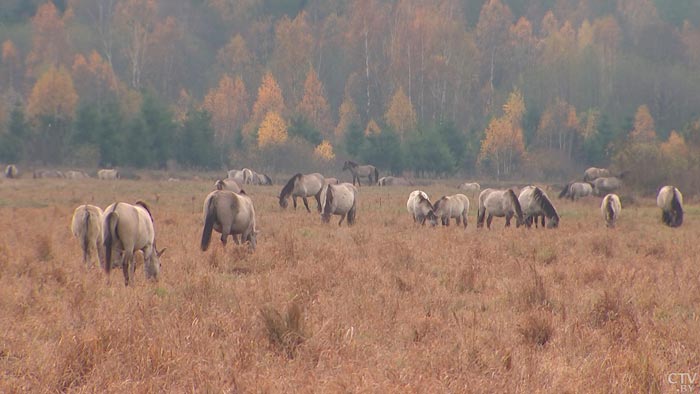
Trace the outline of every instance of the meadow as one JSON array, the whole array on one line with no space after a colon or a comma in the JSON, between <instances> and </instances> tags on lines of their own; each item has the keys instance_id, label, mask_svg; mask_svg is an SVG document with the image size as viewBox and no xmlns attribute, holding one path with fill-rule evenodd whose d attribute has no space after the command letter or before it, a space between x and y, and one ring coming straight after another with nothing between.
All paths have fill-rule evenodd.
<instances>
[{"instance_id":1,"label":"meadow","mask_svg":"<svg viewBox=\"0 0 700 394\"><path fill-rule=\"evenodd\" d=\"M700 375L700 268L697 262L700 255L700 204L686 204L685 224L676 230L661 225L659 211L650 197L625 206L616 229L605 228L597 197L574 202L553 199L562 217L558 230L503 228L503 219L495 218L492 230L475 229L475 199L470 196L469 228L419 228L406 213L405 201L412 188L361 187L357 224L352 227L321 223L318 213L279 208L276 197L281 186L245 188L254 200L260 233L256 252L229 243L224 251L216 235L208 252L200 252L202 202L214 183L210 180L169 182L154 180L129 181L2 179L0 185L0 392L247 392L480 393L635 393L680 392L682 375L693 378ZM147 282L140 263L133 288L124 286L121 270L113 270L109 283L102 270L83 266L78 243L68 229L73 208L86 202L104 207L116 200L132 202L145 199L152 207L159 247L166 247L159 282ZM421 186L433 198L457 192L452 184Z\"/></svg>"}]
</instances>

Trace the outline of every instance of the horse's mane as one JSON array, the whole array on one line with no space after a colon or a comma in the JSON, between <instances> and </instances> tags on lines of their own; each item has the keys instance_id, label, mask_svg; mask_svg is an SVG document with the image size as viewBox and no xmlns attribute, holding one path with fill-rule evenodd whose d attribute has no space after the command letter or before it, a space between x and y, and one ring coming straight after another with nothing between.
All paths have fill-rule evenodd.
<instances>
[{"instance_id":1,"label":"horse's mane","mask_svg":"<svg viewBox=\"0 0 700 394\"><path fill-rule=\"evenodd\" d=\"M612 201L613 200L609 194L606 198L606 207L605 207L608 214L608 216L611 220L614 216L614 213Z\"/></svg>"},{"instance_id":2,"label":"horse's mane","mask_svg":"<svg viewBox=\"0 0 700 394\"><path fill-rule=\"evenodd\" d=\"M670 224L674 227L678 227L682 224L683 220L683 210L682 205L678 196L679 191L673 186L672 192L673 194L671 202L671 206L675 213L675 220Z\"/></svg>"},{"instance_id":3,"label":"horse's mane","mask_svg":"<svg viewBox=\"0 0 700 394\"><path fill-rule=\"evenodd\" d=\"M333 189L330 184L326 186L326 196L322 214L325 215L329 215L332 213L331 210L331 205L333 201L333 192L332 194Z\"/></svg>"},{"instance_id":4,"label":"horse's mane","mask_svg":"<svg viewBox=\"0 0 700 394\"><path fill-rule=\"evenodd\" d=\"M508 194L515 209L517 216L521 221L523 217L523 213L518 198L515 193L512 189L508 189L506 193Z\"/></svg>"},{"instance_id":5,"label":"horse's mane","mask_svg":"<svg viewBox=\"0 0 700 394\"><path fill-rule=\"evenodd\" d=\"M284 199L285 198L291 194L294 188L296 180L302 178L302 173L298 173L293 176L290 179L287 183L282 189L280 193L280 199Z\"/></svg>"},{"instance_id":6,"label":"horse's mane","mask_svg":"<svg viewBox=\"0 0 700 394\"><path fill-rule=\"evenodd\" d=\"M533 194L535 200L540 206L545 213L546 216L550 218L553 217L557 217L558 219L558 214L556 210L549 199L539 187L535 187Z\"/></svg>"},{"instance_id":7,"label":"horse's mane","mask_svg":"<svg viewBox=\"0 0 700 394\"><path fill-rule=\"evenodd\" d=\"M573 183L574 182L569 182L571 183L566 184L564 188L557 197L560 198L560 199L566 197L569 192L569 190L571 187Z\"/></svg>"},{"instance_id":8,"label":"horse's mane","mask_svg":"<svg viewBox=\"0 0 700 394\"><path fill-rule=\"evenodd\" d=\"M438 210L440 205L447 199L446 196L443 196L438 199L438 201L437 199L433 205L434 210Z\"/></svg>"},{"instance_id":9,"label":"horse's mane","mask_svg":"<svg viewBox=\"0 0 700 394\"><path fill-rule=\"evenodd\" d=\"M150 209L147 204L143 201L142 200L138 200L134 205L140 206L144 208L146 210L150 217L152 222L154 221Z\"/></svg>"},{"instance_id":10,"label":"horse's mane","mask_svg":"<svg viewBox=\"0 0 700 394\"><path fill-rule=\"evenodd\" d=\"M219 179L218 179L215 184L216 189L219 190L223 190L224 188L224 184L223 180Z\"/></svg>"},{"instance_id":11,"label":"horse's mane","mask_svg":"<svg viewBox=\"0 0 700 394\"><path fill-rule=\"evenodd\" d=\"M358 165L359 164L351 160L347 160L346 163L353 167L357 167Z\"/></svg>"},{"instance_id":12,"label":"horse's mane","mask_svg":"<svg viewBox=\"0 0 700 394\"><path fill-rule=\"evenodd\" d=\"M427 203L431 210L435 210L435 206L427 199L422 195L424 194L420 194L418 195L419 199L419 203L423 203L423 202Z\"/></svg>"}]
</instances>

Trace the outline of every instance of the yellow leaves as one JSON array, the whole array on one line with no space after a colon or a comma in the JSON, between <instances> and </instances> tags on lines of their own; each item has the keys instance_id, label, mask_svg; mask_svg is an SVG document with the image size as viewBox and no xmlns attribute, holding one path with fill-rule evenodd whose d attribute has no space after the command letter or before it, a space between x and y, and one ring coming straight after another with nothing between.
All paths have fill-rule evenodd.
<instances>
[{"instance_id":1,"label":"yellow leaves","mask_svg":"<svg viewBox=\"0 0 700 394\"><path fill-rule=\"evenodd\" d=\"M257 99L253 106L253 111L249 122L244 131L244 136L251 137L255 129L267 114L272 111L278 114L285 114L287 111L280 87L272 74L268 71L263 77L261 84L258 89Z\"/></svg>"},{"instance_id":2,"label":"yellow leaves","mask_svg":"<svg viewBox=\"0 0 700 394\"><path fill-rule=\"evenodd\" d=\"M485 136L481 146L479 157L479 162L489 159L493 159L498 175L510 173L515 162L525 154L525 149L521 123L522 118L525 112L525 108L524 101L520 93L517 89L510 94L508 102L504 106L504 116L492 119L485 132Z\"/></svg>"},{"instance_id":3,"label":"yellow leaves","mask_svg":"<svg viewBox=\"0 0 700 394\"><path fill-rule=\"evenodd\" d=\"M283 118L275 111L269 111L262 122L258 131L258 147L262 149L268 147L285 143L288 138L287 125Z\"/></svg>"},{"instance_id":4,"label":"yellow leaves","mask_svg":"<svg viewBox=\"0 0 700 394\"><path fill-rule=\"evenodd\" d=\"M359 122L360 118L355 104L353 100L348 96L346 96L340 107L339 112L339 121L337 126L335 130L335 135L336 139L341 138L348 129L350 125L354 122Z\"/></svg>"},{"instance_id":5,"label":"yellow leaves","mask_svg":"<svg viewBox=\"0 0 700 394\"><path fill-rule=\"evenodd\" d=\"M513 91L509 95L508 101L504 104L503 109L505 117L509 119L514 125L520 125L525 112L525 105L523 97L518 88Z\"/></svg>"},{"instance_id":6,"label":"yellow leaves","mask_svg":"<svg viewBox=\"0 0 700 394\"><path fill-rule=\"evenodd\" d=\"M364 131L365 136L379 135L381 133L381 129L376 122L372 119L371 118Z\"/></svg>"},{"instance_id":7,"label":"yellow leaves","mask_svg":"<svg viewBox=\"0 0 700 394\"><path fill-rule=\"evenodd\" d=\"M34 86L28 101L27 111L30 116L35 119L41 116L52 116L59 119L68 120L73 119L77 105L78 99L78 95L75 90L72 78L64 67L57 68L51 66L39 79Z\"/></svg>"},{"instance_id":8,"label":"yellow leaves","mask_svg":"<svg viewBox=\"0 0 700 394\"><path fill-rule=\"evenodd\" d=\"M317 74L314 69L310 66L304 86L304 95L297 109L315 128L326 136L330 127L329 108L321 81L319 79Z\"/></svg>"},{"instance_id":9,"label":"yellow leaves","mask_svg":"<svg viewBox=\"0 0 700 394\"><path fill-rule=\"evenodd\" d=\"M417 117L414 109L408 97L403 90L401 86L392 98L385 116L387 122L402 138L405 132L415 127L417 121Z\"/></svg>"},{"instance_id":10,"label":"yellow leaves","mask_svg":"<svg viewBox=\"0 0 700 394\"><path fill-rule=\"evenodd\" d=\"M210 90L204 99L203 106L212 116L212 125L215 131L217 141L223 142L229 139L233 136L234 131L242 126L248 114L248 110L247 103L248 97L246 89L242 80L239 76L234 80L229 76L224 74L220 80L217 88Z\"/></svg>"},{"instance_id":11,"label":"yellow leaves","mask_svg":"<svg viewBox=\"0 0 700 394\"><path fill-rule=\"evenodd\" d=\"M656 136L654 120L649 111L648 107L645 105L641 105L637 110L635 115L634 128L630 133L630 137L633 142L638 142L643 143L648 142L652 142L656 140Z\"/></svg>"},{"instance_id":12,"label":"yellow leaves","mask_svg":"<svg viewBox=\"0 0 700 394\"><path fill-rule=\"evenodd\" d=\"M660 147L661 151L667 158L671 159L675 157L678 158L687 158L689 154L689 150L684 138L674 130L670 134L668 139L666 142L662 143Z\"/></svg>"},{"instance_id":13,"label":"yellow leaves","mask_svg":"<svg viewBox=\"0 0 700 394\"><path fill-rule=\"evenodd\" d=\"M328 162L335 159L335 155L332 144L328 140L324 140L314 149L314 156L317 160L322 161Z\"/></svg>"}]
</instances>

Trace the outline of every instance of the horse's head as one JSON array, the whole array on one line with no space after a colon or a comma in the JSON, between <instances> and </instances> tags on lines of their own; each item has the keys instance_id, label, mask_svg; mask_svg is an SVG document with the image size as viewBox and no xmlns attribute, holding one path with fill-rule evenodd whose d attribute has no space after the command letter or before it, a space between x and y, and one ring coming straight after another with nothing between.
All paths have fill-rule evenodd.
<instances>
[{"instance_id":1,"label":"horse's head","mask_svg":"<svg viewBox=\"0 0 700 394\"><path fill-rule=\"evenodd\" d=\"M287 198L280 196L279 199L279 205L284 209L286 209L288 206L288 202Z\"/></svg>"},{"instance_id":2,"label":"horse's head","mask_svg":"<svg viewBox=\"0 0 700 394\"><path fill-rule=\"evenodd\" d=\"M154 252L151 257L150 264L146 264L145 270L147 278L158 282L160 271L161 266L160 257L163 255L167 248L164 248L158 251L154 243Z\"/></svg>"},{"instance_id":3,"label":"horse's head","mask_svg":"<svg viewBox=\"0 0 700 394\"><path fill-rule=\"evenodd\" d=\"M557 228L559 224L559 216L557 215L553 215L555 216L550 217L548 222L547 222L546 226L548 229Z\"/></svg>"},{"instance_id":4,"label":"horse's head","mask_svg":"<svg viewBox=\"0 0 700 394\"><path fill-rule=\"evenodd\" d=\"M350 162L345 160L344 165L342 169L344 171L350 169Z\"/></svg>"},{"instance_id":5,"label":"horse's head","mask_svg":"<svg viewBox=\"0 0 700 394\"><path fill-rule=\"evenodd\" d=\"M433 227L437 226L438 222L438 217L433 210L429 210L426 216L426 217L432 227Z\"/></svg>"}]
</instances>

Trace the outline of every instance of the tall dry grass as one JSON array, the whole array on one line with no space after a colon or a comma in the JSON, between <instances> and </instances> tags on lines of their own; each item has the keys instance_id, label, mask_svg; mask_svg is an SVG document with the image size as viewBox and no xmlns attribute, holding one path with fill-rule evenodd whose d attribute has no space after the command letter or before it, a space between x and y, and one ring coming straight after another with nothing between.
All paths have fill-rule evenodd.
<instances>
[{"instance_id":1,"label":"tall dry grass","mask_svg":"<svg viewBox=\"0 0 700 394\"><path fill-rule=\"evenodd\" d=\"M275 197L280 187L251 187L261 232L255 254L231 244L224 251L217 240L206 254L198 249L201 232L201 204L212 182L180 182L126 181L112 182L20 179L0 182L0 392L449 392L604 393L675 392L677 387L667 382L668 373L699 373L700 324L699 319L700 283L698 206L690 204L683 228L664 228L650 199L625 208L616 230L606 229L595 199L573 203L556 201L563 220L558 230L502 228L503 220L495 219L493 230L476 231L471 210L469 228L416 228L405 211L405 199L411 189L361 188L357 226L321 225L319 215L279 208ZM69 231L70 214L77 204L89 202L103 207L117 199L132 202L141 198L152 204L159 246L166 247L160 283L146 283L140 262L133 287L124 288L120 270L113 270L109 285L102 271L83 267L78 244ZM435 198L454 189L439 185L423 187Z\"/></svg>"}]
</instances>

